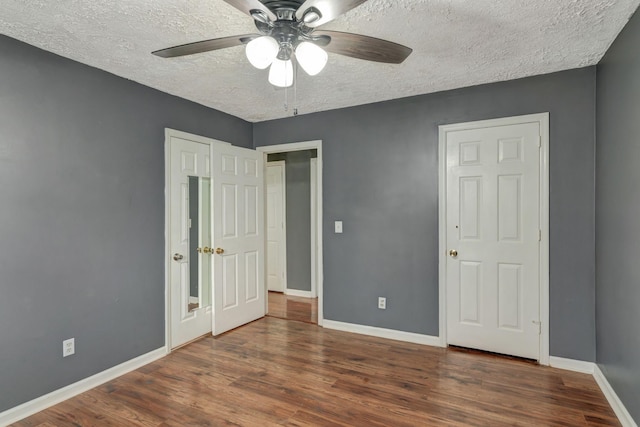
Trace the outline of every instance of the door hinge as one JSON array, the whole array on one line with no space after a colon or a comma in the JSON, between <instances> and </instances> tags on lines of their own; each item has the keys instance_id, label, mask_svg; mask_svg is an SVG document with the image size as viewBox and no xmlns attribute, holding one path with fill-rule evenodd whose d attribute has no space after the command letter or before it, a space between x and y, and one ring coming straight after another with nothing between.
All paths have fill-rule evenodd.
<instances>
[{"instance_id":1,"label":"door hinge","mask_svg":"<svg viewBox=\"0 0 640 427\"><path fill-rule=\"evenodd\" d=\"M542 238L542 232L540 229L538 232L538 241L541 242Z\"/></svg>"},{"instance_id":2,"label":"door hinge","mask_svg":"<svg viewBox=\"0 0 640 427\"><path fill-rule=\"evenodd\" d=\"M191 229L192 227L192 221L190 217L188 220L188 228Z\"/></svg>"},{"instance_id":3,"label":"door hinge","mask_svg":"<svg viewBox=\"0 0 640 427\"><path fill-rule=\"evenodd\" d=\"M532 323L538 326L538 334L541 335L541 327L542 323L541 321L537 321L533 320Z\"/></svg>"}]
</instances>

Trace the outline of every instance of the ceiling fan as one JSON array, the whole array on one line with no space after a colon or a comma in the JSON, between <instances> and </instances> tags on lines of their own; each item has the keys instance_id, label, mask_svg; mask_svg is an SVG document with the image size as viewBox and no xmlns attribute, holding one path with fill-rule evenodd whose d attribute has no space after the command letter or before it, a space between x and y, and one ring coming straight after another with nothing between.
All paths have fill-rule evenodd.
<instances>
[{"instance_id":1,"label":"ceiling fan","mask_svg":"<svg viewBox=\"0 0 640 427\"><path fill-rule=\"evenodd\" d=\"M246 55L251 64L260 70L270 67L269 82L278 87L290 87L293 83L293 57L306 73L313 76L319 73L326 64L329 52L365 60L385 63L400 64L410 55L412 49L396 43L364 35L316 29L368 0L223 0L253 18L259 34L247 34L200 41L172 47L152 52L156 56L170 58L222 49L246 44Z\"/></svg>"}]
</instances>

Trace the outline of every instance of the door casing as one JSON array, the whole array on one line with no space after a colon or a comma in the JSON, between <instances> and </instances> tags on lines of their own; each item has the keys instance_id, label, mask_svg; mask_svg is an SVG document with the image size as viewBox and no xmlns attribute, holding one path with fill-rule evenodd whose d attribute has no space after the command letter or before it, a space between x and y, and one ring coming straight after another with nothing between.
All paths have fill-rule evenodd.
<instances>
[{"instance_id":1,"label":"door casing","mask_svg":"<svg viewBox=\"0 0 640 427\"><path fill-rule=\"evenodd\" d=\"M447 132L529 123L538 123L540 131L540 155L539 159L540 175L540 209L539 216L540 220L541 240L539 247L540 255L539 275L541 332L540 337L540 356L538 362L543 365L549 365L549 166L549 113L534 114L478 121L439 126L439 273L439 337L443 347L448 346L447 333L447 316L446 285L447 281L446 264L448 255L447 250L447 236L446 232L447 216L446 204L447 192L446 178L447 174L446 161L447 157L446 146Z\"/></svg>"},{"instance_id":2,"label":"door casing","mask_svg":"<svg viewBox=\"0 0 640 427\"><path fill-rule=\"evenodd\" d=\"M322 140L314 140L310 141L298 142L256 147L257 151L262 152L264 158L263 163L266 173L267 159L268 154L299 151L317 149L316 188L317 199L316 202L316 233L317 239L315 247L316 251L316 264L317 268L316 275L316 288L318 300L318 325L322 327L323 321L323 257L322 210L323 206L322 187ZM268 304L268 298L265 298L265 304ZM264 308L268 311L268 307Z\"/></svg>"},{"instance_id":3,"label":"door casing","mask_svg":"<svg viewBox=\"0 0 640 427\"><path fill-rule=\"evenodd\" d=\"M311 296L315 299L318 295L317 287L318 277L318 256L317 243L318 239L317 228L318 221L317 217L318 213L316 205L318 201L319 194L317 190L318 180L317 158L310 158L310 173L311 199L310 201L311 229Z\"/></svg>"}]
</instances>

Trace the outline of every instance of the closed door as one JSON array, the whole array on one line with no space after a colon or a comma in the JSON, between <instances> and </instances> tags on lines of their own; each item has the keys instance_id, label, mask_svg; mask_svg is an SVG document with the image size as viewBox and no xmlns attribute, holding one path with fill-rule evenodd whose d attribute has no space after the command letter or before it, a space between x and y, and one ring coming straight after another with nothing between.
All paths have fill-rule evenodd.
<instances>
[{"instance_id":1,"label":"closed door","mask_svg":"<svg viewBox=\"0 0 640 427\"><path fill-rule=\"evenodd\" d=\"M519 124L448 132L446 138L446 206L447 260L446 265L447 339L450 344L535 359L540 357L540 261L539 257L540 231L540 127L538 123Z\"/></svg>"},{"instance_id":2,"label":"closed door","mask_svg":"<svg viewBox=\"0 0 640 427\"><path fill-rule=\"evenodd\" d=\"M212 308L210 303L211 283L210 267L211 255L202 251L203 247L209 245L210 199L210 150L208 145L180 138L172 137L170 143L170 246L171 250L170 281L171 348L177 347L211 331Z\"/></svg>"},{"instance_id":3,"label":"closed door","mask_svg":"<svg viewBox=\"0 0 640 427\"><path fill-rule=\"evenodd\" d=\"M232 146L213 148L213 212L214 278L214 309L213 330L214 336L264 316L266 311L264 280L265 273L264 258L264 186L262 154L252 150Z\"/></svg>"},{"instance_id":4,"label":"closed door","mask_svg":"<svg viewBox=\"0 0 640 427\"><path fill-rule=\"evenodd\" d=\"M285 161L275 161L267 163L266 180L267 191L266 210L267 236L267 287L269 291L284 292L286 287L286 258L285 203Z\"/></svg>"}]
</instances>

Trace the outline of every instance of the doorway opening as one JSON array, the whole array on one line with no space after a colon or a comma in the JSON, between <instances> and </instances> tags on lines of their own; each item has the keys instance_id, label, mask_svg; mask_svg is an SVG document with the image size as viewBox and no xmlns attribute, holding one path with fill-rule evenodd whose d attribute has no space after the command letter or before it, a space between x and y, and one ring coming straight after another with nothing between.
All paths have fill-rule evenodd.
<instances>
[{"instance_id":1,"label":"doorway opening","mask_svg":"<svg viewBox=\"0 0 640 427\"><path fill-rule=\"evenodd\" d=\"M322 325L322 192L321 187L322 161L321 140L256 148L264 154L265 182L265 259L267 298L267 315L287 319Z\"/></svg>"}]
</instances>

